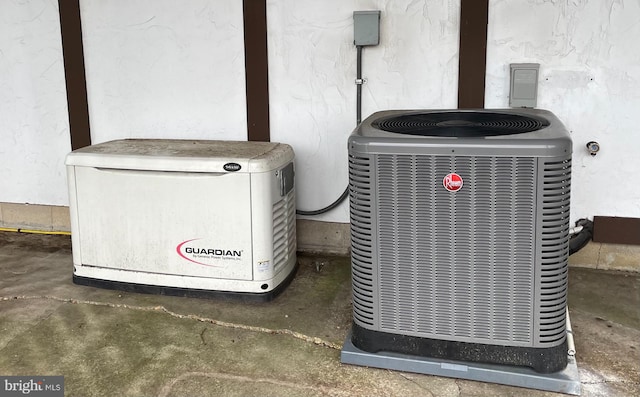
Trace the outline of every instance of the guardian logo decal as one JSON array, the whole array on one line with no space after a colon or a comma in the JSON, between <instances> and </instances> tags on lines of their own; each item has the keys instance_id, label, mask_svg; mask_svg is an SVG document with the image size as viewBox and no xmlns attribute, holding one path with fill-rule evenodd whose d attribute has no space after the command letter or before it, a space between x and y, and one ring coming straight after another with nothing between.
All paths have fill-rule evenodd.
<instances>
[{"instance_id":1,"label":"guardian logo decal","mask_svg":"<svg viewBox=\"0 0 640 397\"><path fill-rule=\"evenodd\" d=\"M461 189L463 185L463 180L461 176L456 173L451 173L447 175L446 175L443 180L443 185L445 189L451 192L455 192Z\"/></svg>"},{"instance_id":2,"label":"guardian logo decal","mask_svg":"<svg viewBox=\"0 0 640 397\"><path fill-rule=\"evenodd\" d=\"M176 253L182 258L193 263L205 266L214 267L220 267L220 261L235 260L242 260L242 250L234 250L210 247L202 244L193 243L202 239L200 238L185 240L176 246Z\"/></svg>"}]
</instances>

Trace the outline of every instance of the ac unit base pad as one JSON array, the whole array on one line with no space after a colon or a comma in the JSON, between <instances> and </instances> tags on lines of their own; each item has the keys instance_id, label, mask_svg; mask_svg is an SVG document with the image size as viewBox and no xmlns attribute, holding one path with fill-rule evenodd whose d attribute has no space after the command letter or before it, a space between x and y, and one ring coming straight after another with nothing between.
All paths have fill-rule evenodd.
<instances>
[{"instance_id":1,"label":"ac unit base pad","mask_svg":"<svg viewBox=\"0 0 640 397\"><path fill-rule=\"evenodd\" d=\"M341 363L423 374L494 383L539 390L556 392L574 395L581 395L581 388L579 374L575 357L568 356L568 366L563 370L555 373L543 374L526 367L489 364L448 360L388 352L369 353L356 348L351 341L352 336L350 332L347 336L341 352Z\"/></svg>"}]
</instances>

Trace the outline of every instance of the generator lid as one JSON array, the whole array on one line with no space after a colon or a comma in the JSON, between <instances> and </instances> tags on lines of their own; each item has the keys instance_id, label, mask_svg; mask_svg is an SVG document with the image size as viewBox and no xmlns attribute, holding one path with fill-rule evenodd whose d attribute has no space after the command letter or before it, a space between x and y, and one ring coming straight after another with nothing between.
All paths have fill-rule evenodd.
<instances>
[{"instance_id":1,"label":"generator lid","mask_svg":"<svg viewBox=\"0 0 640 397\"><path fill-rule=\"evenodd\" d=\"M273 142L197 140L151 139L122 139L102 143L75 150L66 156L66 166L83 166L99 168L185 172L238 172L243 173L272 171L294 160L294 151L289 145Z\"/></svg>"}]
</instances>

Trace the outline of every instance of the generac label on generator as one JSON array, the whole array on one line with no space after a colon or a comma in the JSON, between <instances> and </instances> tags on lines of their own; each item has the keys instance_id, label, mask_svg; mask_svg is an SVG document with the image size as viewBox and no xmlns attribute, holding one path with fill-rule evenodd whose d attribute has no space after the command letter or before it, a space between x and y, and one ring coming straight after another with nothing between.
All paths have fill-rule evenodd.
<instances>
[{"instance_id":1,"label":"generac label on generator","mask_svg":"<svg viewBox=\"0 0 640 397\"><path fill-rule=\"evenodd\" d=\"M190 262L200 265L214 267L221 266L221 261L238 261L242 260L242 256L243 250L234 249L226 247L216 247L210 244L207 244L206 240L199 238L184 241L176 246L176 253L182 258Z\"/></svg>"}]
</instances>

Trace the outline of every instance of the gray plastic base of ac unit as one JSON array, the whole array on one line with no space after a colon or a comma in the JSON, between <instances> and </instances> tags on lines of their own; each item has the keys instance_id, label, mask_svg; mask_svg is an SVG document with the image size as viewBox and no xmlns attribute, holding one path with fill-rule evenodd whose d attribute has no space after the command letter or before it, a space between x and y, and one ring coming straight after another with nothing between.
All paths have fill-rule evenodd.
<instances>
[{"instance_id":1,"label":"gray plastic base of ac unit","mask_svg":"<svg viewBox=\"0 0 640 397\"><path fill-rule=\"evenodd\" d=\"M549 374L538 373L529 368L512 366L455 361L408 355L389 352L367 353L354 346L351 341L351 332L346 339L341 352L341 363L395 370L407 372L456 378L501 384L526 388L563 393L574 395L580 395L581 389L579 374L575 357L569 355L568 366L562 371Z\"/></svg>"}]
</instances>

